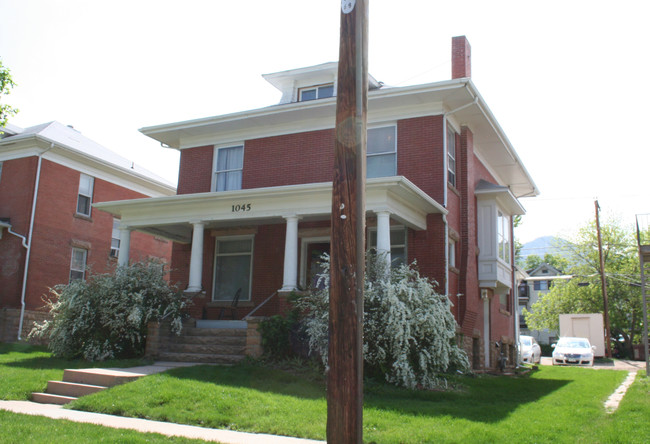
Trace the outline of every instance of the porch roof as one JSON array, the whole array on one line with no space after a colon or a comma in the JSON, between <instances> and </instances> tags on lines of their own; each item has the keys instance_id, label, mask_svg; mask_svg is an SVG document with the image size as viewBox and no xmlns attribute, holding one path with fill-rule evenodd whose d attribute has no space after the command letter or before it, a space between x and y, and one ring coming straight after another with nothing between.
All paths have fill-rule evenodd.
<instances>
[{"instance_id":1,"label":"porch roof","mask_svg":"<svg viewBox=\"0 0 650 444\"><path fill-rule=\"evenodd\" d=\"M284 217L297 216L304 221L329 220L332 202L332 182L318 183L217 192L212 192L97 203L93 204L95 208L105 211L121 219L121 226L183 243L191 243L192 223L202 223L208 228L242 227L285 222ZM415 230L426 230L426 216L433 213L448 214L445 208L403 176L388 177L368 179L366 185L366 212L371 215L381 211L388 211L393 219Z\"/></svg>"}]
</instances>

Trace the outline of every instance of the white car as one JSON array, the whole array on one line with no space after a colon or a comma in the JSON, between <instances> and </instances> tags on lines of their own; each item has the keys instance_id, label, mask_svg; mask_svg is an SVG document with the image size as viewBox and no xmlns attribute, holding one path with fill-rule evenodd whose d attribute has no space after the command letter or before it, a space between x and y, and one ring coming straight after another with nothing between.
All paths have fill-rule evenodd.
<instances>
[{"instance_id":1,"label":"white car","mask_svg":"<svg viewBox=\"0 0 650 444\"><path fill-rule=\"evenodd\" d=\"M570 364L575 365L586 365L593 366L594 360L594 353L596 347L591 345L588 339L576 337L561 337L557 343L558 344L553 344L554 350L552 354L552 365L566 365Z\"/></svg>"},{"instance_id":2,"label":"white car","mask_svg":"<svg viewBox=\"0 0 650 444\"><path fill-rule=\"evenodd\" d=\"M541 359L541 348L537 342L534 337L522 335L520 338L520 351L521 361L525 363L540 363Z\"/></svg>"}]
</instances>

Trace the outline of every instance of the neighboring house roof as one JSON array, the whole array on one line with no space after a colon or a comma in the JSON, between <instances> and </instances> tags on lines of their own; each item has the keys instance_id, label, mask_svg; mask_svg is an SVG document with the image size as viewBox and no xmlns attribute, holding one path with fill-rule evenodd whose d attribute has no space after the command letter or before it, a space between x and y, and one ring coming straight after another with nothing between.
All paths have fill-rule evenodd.
<instances>
[{"instance_id":1,"label":"neighboring house roof","mask_svg":"<svg viewBox=\"0 0 650 444\"><path fill-rule=\"evenodd\" d=\"M456 129L463 125L469 127L474 135L474 151L501 186L507 186L516 198L540 194L537 187L503 131L469 77L413 86L371 89L368 94L368 125L408 118L443 114ZM334 128L336 97L300 102L283 103L263 108L223 115L141 128L142 133L172 148L181 149L218 144L235 143L258 138ZM319 75L334 70L330 64L266 75L267 80L282 89L292 73L299 77L298 82L310 71Z\"/></svg>"},{"instance_id":2,"label":"neighboring house roof","mask_svg":"<svg viewBox=\"0 0 650 444\"><path fill-rule=\"evenodd\" d=\"M0 141L0 160L5 160L42 155L46 159L59 163L149 196L156 197L174 195L176 191L174 186L170 182L86 137L74 128L53 121L22 129L12 125L7 126L5 135Z\"/></svg>"},{"instance_id":3,"label":"neighboring house roof","mask_svg":"<svg viewBox=\"0 0 650 444\"><path fill-rule=\"evenodd\" d=\"M528 271L528 275L532 277L538 277L536 276L545 277L549 277L561 275L562 273L560 270L547 263L542 263L532 270ZM543 271L546 270L546 273Z\"/></svg>"}]
</instances>

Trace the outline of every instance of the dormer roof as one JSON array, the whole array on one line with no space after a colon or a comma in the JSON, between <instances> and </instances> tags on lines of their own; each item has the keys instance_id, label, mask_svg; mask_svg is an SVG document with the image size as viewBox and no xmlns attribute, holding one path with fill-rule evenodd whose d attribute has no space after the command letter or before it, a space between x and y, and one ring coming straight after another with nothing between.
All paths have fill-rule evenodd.
<instances>
[{"instance_id":1,"label":"dormer roof","mask_svg":"<svg viewBox=\"0 0 650 444\"><path fill-rule=\"evenodd\" d=\"M263 78L275 87L282 92L281 104L286 103L298 102L298 91L303 88L329 84L336 85L338 70L338 62L330 62L322 64L261 75ZM381 83L369 74L369 90L377 89L381 87Z\"/></svg>"}]
</instances>

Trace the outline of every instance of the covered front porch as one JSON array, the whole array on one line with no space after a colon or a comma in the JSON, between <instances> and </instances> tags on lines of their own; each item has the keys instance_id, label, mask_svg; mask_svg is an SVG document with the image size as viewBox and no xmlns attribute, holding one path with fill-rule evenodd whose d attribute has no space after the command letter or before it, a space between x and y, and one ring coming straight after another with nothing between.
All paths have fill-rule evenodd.
<instances>
[{"instance_id":1,"label":"covered front porch","mask_svg":"<svg viewBox=\"0 0 650 444\"><path fill-rule=\"evenodd\" d=\"M236 317L240 319L255 310L275 292L286 294L311 286L310 277L315 265L313 260L319 251L326 250L330 242L331 182L182 195L167 197L98 203L93 206L120 219L120 238L118 264L129 264L129 245L132 230L140 231L176 242L171 263L186 291L199 295L203 318L214 319L228 306L239 290L239 305L247 310L238 310ZM371 246L391 258L391 234L413 230L426 230L428 214L447 215L447 210L403 176L368 179L366 189L367 225L371 227ZM273 303L269 308L260 310L255 314L274 315Z\"/></svg>"}]
</instances>

